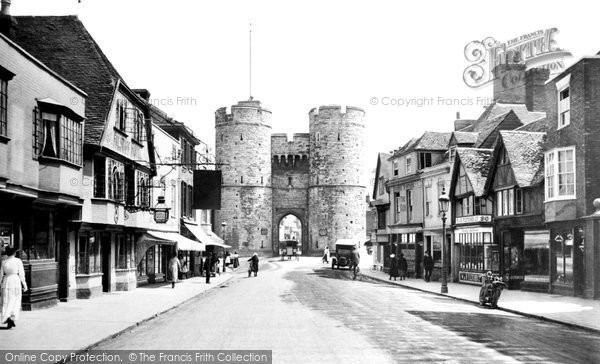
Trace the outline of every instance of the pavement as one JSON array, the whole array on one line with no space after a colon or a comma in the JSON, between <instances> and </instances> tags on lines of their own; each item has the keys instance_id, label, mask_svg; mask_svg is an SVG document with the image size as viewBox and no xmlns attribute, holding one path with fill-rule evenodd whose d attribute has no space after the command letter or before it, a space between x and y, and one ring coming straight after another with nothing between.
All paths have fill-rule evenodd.
<instances>
[{"instance_id":1,"label":"pavement","mask_svg":"<svg viewBox=\"0 0 600 364\"><path fill-rule=\"evenodd\" d=\"M133 290L105 293L98 297L90 299L78 299L59 303L55 306L45 309L21 312L21 317L16 323L17 327L7 331L4 324L0 328L0 350L59 350L82 351L156 317L209 290L222 286L238 273L224 273L219 276L213 277L210 284L205 284L205 277L195 277L181 281L172 289L170 283L159 283L140 286Z\"/></svg>"},{"instance_id":2,"label":"pavement","mask_svg":"<svg viewBox=\"0 0 600 364\"><path fill-rule=\"evenodd\" d=\"M575 327L600 333L600 300L596 300L552 294L521 291L504 289L498 303L498 309L509 312ZM381 271L373 272L369 268L361 266L361 273L369 278L399 286L448 297L478 304L480 285L448 282L448 294L440 294L441 282L437 281L426 282L420 278L410 278L400 281L389 280L389 275Z\"/></svg>"}]
</instances>

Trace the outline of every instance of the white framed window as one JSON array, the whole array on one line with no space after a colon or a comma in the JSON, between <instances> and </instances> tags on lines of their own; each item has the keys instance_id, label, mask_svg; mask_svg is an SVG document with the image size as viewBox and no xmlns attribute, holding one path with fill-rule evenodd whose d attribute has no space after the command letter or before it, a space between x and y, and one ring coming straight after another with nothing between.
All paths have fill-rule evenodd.
<instances>
[{"instance_id":1,"label":"white framed window","mask_svg":"<svg viewBox=\"0 0 600 364\"><path fill-rule=\"evenodd\" d=\"M571 199L576 197L575 184L575 146L556 149L545 153L545 196L546 200Z\"/></svg>"},{"instance_id":2,"label":"white framed window","mask_svg":"<svg viewBox=\"0 0 600 364\"><path fill-rule=\"evenodd\" d=\"M151 207L151 186L152 182L147 173L137 170L136 171L136 181L135 188L136 204L137 206L146 207Z\"/></svg>"},{"instance_id":3,"label":"white framed window","mask_svg":"<svg viewBox=\"0 0 600 364\"><path fill-rule=\"evenodd\" d=\"M399 170L398 161L396 160L394 161L393 162L393 174L394 176L398 176Z\"/></svg>"},{"instance_id":4,"label":"white framed window","mask_svg":"<svg viewBox=\"0 0 600 364\"><path fill-rule=\"evenodd\" d=\"M568 75L556 83L558 102L558 129L562 128L570 124L570 75Z\"/></svg>"},{"instance_id":5,"label":"white framed window","mask_svg":"<svg viewBox=\"0 0 600 364\"><path fill-rule=\"evenodd\" d=\"M411 173L413 170L412 161L412 157L407 156L405 162L405 167L406 165L405 172L407 173Z\"/></svg>"},{"instance_id":6,"label":"white framed window","mask_svg":"<svg viewBox=\"0 0 600 364\"><path fill-rule=\"evenodd\" d=\"M117 161L106 157L106 162L107 168L106 173L108 190L108 194L107 198L110 199L121 202L124 201L124 190L125 178L124 167L123 163Z\"/></svg>"}]
</instances>

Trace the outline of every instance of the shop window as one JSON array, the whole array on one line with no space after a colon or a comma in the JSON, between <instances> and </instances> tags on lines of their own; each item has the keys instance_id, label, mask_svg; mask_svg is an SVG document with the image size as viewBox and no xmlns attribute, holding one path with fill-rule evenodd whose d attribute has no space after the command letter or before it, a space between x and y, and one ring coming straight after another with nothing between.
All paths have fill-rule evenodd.
<instances>
[{"instance_id":1,"label":"shop window","mask_svg":"<svg viewBox=\"0 0 600 364\"><path fill-rule=\"evenodd\" d=\"M54 216L52 213L44 212L34 212L29 222L31 224L29 228L32 235L28 239L24 239L23 244L23 252L26 260L54 259L56 246L55 236L53 226L53 220Z\"/></svg>"},{"instance_id":2,"label":"shop window","mask_svg":"<svg viewBox=\"0 0 600 364\"><path fill-rule=\"evenodd\" d=\"M125 269L133 267L133 236L130 234L116 234L116 252L115 256L116 260L115 264L116 268L121 269Z\"/></svg>"},{"instance_id":3,"label":"shop window","mask_svg":"<svg viewBox=\"0 0 600 364\"><path fill-rule=\"evenodd\" d=\"M497 247L492 245L491 233L487 232L483 232L479 233L457 233L456 236L460 245L459 254L459 269L477 271L491 270L497 272L499 269L499 253Z\"/></svg>"},{"instance_id":4,"label":"shop window","mask_svg":"<svg viewBox=\"0 0 600 364\"><path fill-rule=\"evenodd\" d=\"M79 239L76 249L76 274L84 274L101 273L101 250L100 233L94 232L80 232Z\"/></svg>"},{"instance_id":5,"label":"shop window","mask_svg":"<svg viewBox=\"0 0 600 364\"><path fill-rule=\"evenodd\" d=\"M550 239L549 231L524 231L523 269L525 281L538 282L548 282L550 269L549 265Z\"/></svg>"}]
</instances>

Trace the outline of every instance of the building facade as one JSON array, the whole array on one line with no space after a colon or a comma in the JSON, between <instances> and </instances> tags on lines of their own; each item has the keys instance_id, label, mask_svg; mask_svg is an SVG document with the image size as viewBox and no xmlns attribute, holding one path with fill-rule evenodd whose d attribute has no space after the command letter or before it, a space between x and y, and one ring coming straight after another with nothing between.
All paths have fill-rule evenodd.
<instances>
[{"instance_id":1,"label":"building facade","mask_svg":"<svg viewBox=\"0 0 600 364\"><path fill-rule=\"evenodd\" d=\"M70 268L75 264L74 260L76 233L74 222L80 218L83 201L82 175L83 163L82 152L86 93L63 78L3 34L0 34L0 244L2 249L9 245L20 249L20 257L24 263L28 285L31 289L23 295L23 308L29 310L49 306L67 297L70 285L74 283L75 275ZM81 101L74 104L72 100Z\"/></svg>"}]
</instances>

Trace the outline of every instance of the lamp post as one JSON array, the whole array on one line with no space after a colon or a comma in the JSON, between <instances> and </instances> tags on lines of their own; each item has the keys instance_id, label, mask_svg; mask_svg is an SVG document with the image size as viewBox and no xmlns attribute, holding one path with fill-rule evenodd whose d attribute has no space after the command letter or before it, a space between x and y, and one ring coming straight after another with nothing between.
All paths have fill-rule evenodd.
<instances>
[{"instance_id":1,"label":"lamp post","mask_svg":"<svg viewBox=\"0 0 600 364\"><path fill-rule=\"evenodd\" d=\"M166 205L164 196L158 196L158 202L151 210L153 211L154 215L154 219L156 223L165 223L168 221L169 217L169 212L170 208Z\"/></svg>"},{"instance_id":2,"label":"lamp post","mask_svg":"<svg viewBox=\"0 0 600 364\"><path fill-rule=\"evenodd\" d=\"M439 203L439 209L442 214L442 278L441 293L448 293L447 280L448 263L447 252L447 245L445 228L446 218L446 212L448 211L449 203L449 198L445 191L445 187L443 187L442 192L438 199Z\"/></svg>"}]
</instances>

